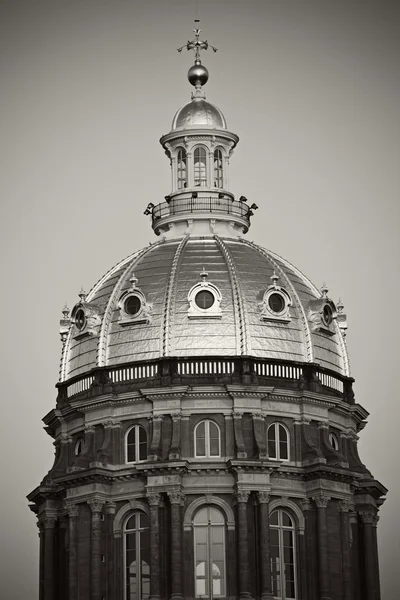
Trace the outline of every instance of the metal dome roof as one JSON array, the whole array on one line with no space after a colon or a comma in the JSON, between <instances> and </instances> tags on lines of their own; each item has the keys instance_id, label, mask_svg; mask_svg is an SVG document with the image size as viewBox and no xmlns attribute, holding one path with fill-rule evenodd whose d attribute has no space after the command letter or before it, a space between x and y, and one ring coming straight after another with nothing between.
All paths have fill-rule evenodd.
<instances>
[{"instance_id":1,"label":"metal dome roof","mask_svg":"<svg viewBox=\"0 0 400 600\"><path fill-rule=\"evenodd\" d=\"M192 101L178 110L174 117L172 124L172 130L181 129L211 128L212 129L227 129L227 126L225 118L221 111L215 106L204 99L205 98L195 97Z\"/></svg>"},{"instance_id":2,"label":"metal dome roof","mask_svg":"<svg viewBox=\"0 0 400 600\"><path fill-rule=\"evenodd\" d=\"M113 366L129 362L144 361L163 357L220 356L250 356L264 358L317 363L342 375L350 375L344 338L335 319L329 335L315 327L311 306L323 298L320 292L307 278L288 262L275 254L243 239L223 238L215 236L189 237L158 242L126 258L107 273L94 287L83 302L91 311L92 335L79 336L75 325L71 326L63 349L60 380L64 381L100 366ZM219 318L190 318L188 295L191 289L204 278L207 270L207 281L219 291L221 300ZM271 285L271 278L276 280L279 276L279 285L291 297L290 318L285 322L260 319L262 302L265 292ZM148 320L121 322L120 299L133 285L145 299L150 316Z\"/></svg>"}]
</instances>

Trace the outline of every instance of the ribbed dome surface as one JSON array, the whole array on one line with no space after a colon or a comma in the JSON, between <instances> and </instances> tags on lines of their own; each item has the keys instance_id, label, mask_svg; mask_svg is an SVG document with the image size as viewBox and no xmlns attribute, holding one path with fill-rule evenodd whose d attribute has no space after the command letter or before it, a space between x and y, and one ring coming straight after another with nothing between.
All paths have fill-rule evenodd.
<instances>
[{"instance_id":1,"label":"ribbed dome surface","mask_svg":"<svg viewBox=\"0 0 400 600\"><path fill-rule=\"evenodd\" d=\"M177 111L172 123L172 130L179 129L207 128L218 129L226 129L227 126L225 118L221 111L215 106L202 98L196 98Z\"/></svg>"},{"instance_id":2,"label":"ribbed dome surface","mask_svg":"<svg viewBox=\"0 0 400 600\"><path fill-rule=\"evenodd\" d=\"M89 337L76 336L76 328L72 326L63 352L61 374L62 381L87 372L97 366L109 366L135 361L144 361L165 356L183 357L198 356L249 356L314 363L348 376L347 353L339 327L334 320L332 336L314 330L310 315L309 302L321 298L321 294L304 275L282 258L245 240L211 236L202 238L187 238L158 242L130 256L108 272L94 287L85 301L97 307L99 317L97 333ZM222 297L220 318L191 319L188 314L189 307L188 296L190 289L201 281L200 272L204 269L208 272L207 281L217 287ZM279 279L279 285L291 295L290 319L288 323L264 321L259 317L264 293L270 285L274 270ZM130 289L132 275L138 279L136 285L151 306L150 322L121 324L118 300L125 291Z\"/></svg>"}]
</instances>

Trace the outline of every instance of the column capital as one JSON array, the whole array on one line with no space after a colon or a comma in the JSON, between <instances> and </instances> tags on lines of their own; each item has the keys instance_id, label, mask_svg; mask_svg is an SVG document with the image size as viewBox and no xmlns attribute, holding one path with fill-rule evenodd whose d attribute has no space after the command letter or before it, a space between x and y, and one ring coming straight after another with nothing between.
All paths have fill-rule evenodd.
<instances>
[{"instance_id":1,"label":"column capital","mask_svg":"<svg viewBox=\"0 0 400 600\"><path fill-rule=\"evenodd\" d=\"M173 490L167 492L170 502L170 504L183 504L185 500L185 495L182 491L178 490Z\"/></svg>"},{"instance_id":2,"label":"column capital","mask_svg":"<svg viewBox=\"0 0 400 600\"><path fill-rule=\"evenodd\" d=\"M265 415L261 413L252 413L252 416L253 420L257 420L264 421L265 417Z\"/></svg>"},{"instance_id":3,"label":"column capital","mask_svg":"<svg viewBox=\"0 0 400 600\"><path fill-rule=\"evenodd\" d=\"M328 429L329 427L329 423L325 421L319 421L318 424L318 428L321 429Z\"/></svg>"},{"instance_id":4,"label":"column capital","mask_svg":"<svg viewBox=\"0 0 400 600\"><path fill-rule=\"evenodd\" d=\"M232 413L232 417L235 419L241 419L243 415L243 412L233 411Z\"/></svg>"},{"instance_id":5,"label":"column capital","mask_svg":"<svg viewBox=\"0 0 400 600\"><path fill-rule=\"evenodd\" d=\"M171 413L170 416L173 421L177 421L181 419L182 415L182 413L180 412L173 412L175 413Z\"/></svg>"},{"instance_id":6,"label":"column capital","mask_svg":"<svg viewBox=\"0 0 400 600\"><path fill-rule=\"evenodd\" d=\"M67 434L63 433L59 438L59 439L55 441L62 444L67 444L72 442L73 440L71 436Z\"/></svg>"},{"instance_id":7,"label":"column capital","mask_svg":"<svg viewBox=\"0 0 400 600\"><path fill-rule=\"evenodd\" d=\"M146 495L148 502L149 505L152 506L156 506L158 507L160 502L161 496L161 494L157 492L152 492L148 491Z\"/></svg>"},{"instance_id":8,"label":"column capital","mask_svg":"<svg viewBox=\"0 0 400 600\"><path fill-rule=\"evenodd\" d=\"M315 503L318 508L327 508L328 504L331 499L331 497L324 493L321 493L317 495L312 497L312 499Z\"/></svg>"},{"instance_id":9,"label":"column capital","mask_svg":"<svg viewBox=\"0 0 400 600\"><path fill-rule=\"evenodd\" d=\"M363 524L372 524L376 515L377 514L372 511L360 511L359 514L361 518Z\"/></svg>"},{"instance_id":10,"label":"column capital","mask_svg":"<svg viewBox=\"0 0 400 600\"><path fill-rule=\"evenodd\" d=\"M376 527L377 527L380 517L379 518L378 514L375 514L373 518L373 526Z\"/></svg>"},{"instance_id":11,"label":"column capital","mask_svg":"<svg viewBox=\"0 0 400 600\"><path fill-rule=\"evenodd\" d=\"M304 498L306 499L302 499L300 502L303 512L309 511L313 510L313 506L310 498Z\"/></svg>"},{"instance_id":12,"label":"column capital","mask_svg":"<svg viewBox=\"0 0 400 600\"><path fill-rule=\"evenodd\" d=\"M270 495L268 491L262 490L257 492L257 497L259 505L260 504L269 504L271 496Z\"/></svg>"},{"instance_id":13,"label":"column capital","mask_svg":"<svg viewBox=\"0 0 400 600\"><path fill-rule=\"evenodd\" d=\"M122 423L119 421L107 420L109 421L104 422L103 425L105 429L121 428L122 427Z\"/></svg>"},{"instance_id":14,"label":"column capital","mask_svg":"<svg viewBox=\"0 0 400 600\"><path fill-rule=\"evenodd\" d=\"M65 505L65 510L66 510L69 517L78 517L79 515L79 505L74 503L65 502L64 507Z\"/></svg>"},{"instance_id":15,"label":"column capital","mask_svg":"<svg viewBox=\"0 0 400 600\"><path fill-rule=\"evenodd\" d=\"M234 496L237 504L242 503L247 503L250 493L250 491L248 490L244 490L240 489L236 491Z\"/></svg>"},{"instance_id":16,"label":"column capital","mask_svg":"<svg viewBox=\"0 0 400 600\"><path fill-rule=\"evenodd\" d=\"M103 509L105 503L105 499L99 498L94 497L87 501L87 503L90 507L92 511L92 513L101 513Z\"/></svg>"},{"instance_id":17,"label":"column capital","mask_svg":"<svg viewBox=\"0 0 400 600\"><path fill-rule=\"evenodd\" d=\"M57 519L55 516L45 516L42 522L45 530L51 530L55 528L55 526Z\"/></svg>"},{"instance_id":18,"label":"column capital","mask_svg":"<svg viewBox=\"0 0 400 600\"><path fill-rule=\"evenodd\" d=\"M337 503L338 509L338 511L343 513L347 513L350 511L351 507L351 502L345 498Z\"/></svg>"},{"instance_id":19,"label":"column capital","mask_svg":"<svg viewBox=\"0 0 400 600\"><path fill-rule=\"evenodd\" d=\"M93 425L86 425L85 424L84 429L85 434L90 433L95 433L95 426Z\"/></svg>"}]
</instances>

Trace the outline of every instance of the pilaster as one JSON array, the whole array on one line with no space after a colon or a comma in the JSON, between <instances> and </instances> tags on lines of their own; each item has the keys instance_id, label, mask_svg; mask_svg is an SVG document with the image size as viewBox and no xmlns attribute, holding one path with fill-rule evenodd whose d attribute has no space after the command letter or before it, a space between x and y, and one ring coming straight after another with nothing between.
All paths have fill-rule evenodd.
<instances>
[{"instance_id":1,"label":"pilaster","mask_svg":"<svg viewBox=\"0 0 400 600\"><path fill-rule=\"evenodd\" d=\"M317 532L319 561L319 600L331 600L330 591L330 577L329 564L328 543L327 520L327 507L330 500L330 497L323 493L313 497L313 499L317 507Z\"/></svg>"},{"instance_id":2,"label":"pilaster","mask_svg":"<svg viewBox=\"0 0 400 600\"><path fill-rule=\"evenodd\" d=\"M92 511L91 528L91 600L102 600L102 588L101 565L101 545L102 523L101 519L105 500L95 497L87 501Z\"/></svg>"}]
</instances>

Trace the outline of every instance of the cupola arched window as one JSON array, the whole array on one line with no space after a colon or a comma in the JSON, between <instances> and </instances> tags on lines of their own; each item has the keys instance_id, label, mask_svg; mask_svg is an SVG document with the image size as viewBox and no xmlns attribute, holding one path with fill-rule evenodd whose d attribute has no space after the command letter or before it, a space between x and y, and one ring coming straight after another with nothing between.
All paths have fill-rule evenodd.
<instances>
[{"instance_id":1,"label":"cupola arched window","mask_svg":"<svg viewBox=\"0 0 400 600\"><path fill-rule=\"evenodd\" d=\"M339 444L338 439L335 433L331 432L329 434L329 441L331 445L334 450L339 451Z\"/></svg>"},{"instance_id":2,"label":"cupola arched window","mask_svg":"<svg viewBox=\"0 0 400 600\"><path fill-rule=\"evenodd\" d=\"M149 520L146 514L138 511L131 515L126 522L124 529L124 551L125 594L124 596L125 600L148 600L150 596L150 539Z\"/></svg>"},{"instance_id":3,"label":"cupola arched window","mask_svg":"<svg viewBox=\"0 0 400 600\"><path fill-rule=\"evenodd\" d=\"M270 516L270 538L271 560L272 591L274 598L281 600L296 600L297 596L296 565L295 528L292 518L287 512L279 509L272 512Z\"/></svg>"},{"instance_id":4,"label":"cupola arched window","mask_svg":"<svg viewBox=\"0 0 400 600\"><path fill-rule=\"evenodd\" d=\"M199 146L194 151L194 185L197 187L203 187L207 186L207 161L206 148Z\"/></svg>"},{"instance_id":5,"label":"cupola arched window","mask_svg":"<svg viewBox=\"0 0 400 600\"><path fill-rule=\"evenodd\" d=\"M197 424L195 431L195 457L204 457L209 458L216 457L220 457L220 430L218 426L215 422L208 420L204 420Z\"/></svg>"},{"instance_id":6,"label":"cupola arched window","mask_svg":"<svg viewBox=\"0 0 400 600\"><path fill-rule=\"evenodd\" d=\"M213 598L224 597L226 593L225 535L225 519L222 513L218 509L211 506L202 508L195 514L193 522L194 536L195 576L195 598Z\"/></svg>"},{"instance_id":7,"label":"cupola arched window","mask_svg":"<svg viewBox=\"0 0 400 600\"><path fill-rule=\"evenodd\" d=\"M135 425L129 429L126 435L126 463L135 463L147 460L147 435L146 431L144 427L140 425Z\"/></svg>"},{"instance_id":8,"label":"cupola arched window","mask_svg":"<svg viewBox=\"0 0 400 600\"><path fill-rule=\"evenodd\" d=\"M271 459L282 460L289 461L289 434L285 426L280 423L273 423L268 427L267 434L268 456Z\"/></svg>"},{"instance_id":9,"label":"cupola arched window","mask_svg":"<svg viewBox=\"0 0 400 600\"><path fill-rule=\"evenodd\" d=\"M221 149L217 148L214 152L214 187L219 188L223 188L223 157Z\"/></svg>"},{"instance_id":10,"label":"cupola arched window","mask_svg":"<svg viewBox=\"0 0 400 600\"><path fill-rule=\"evenodd\" d=\"M187 187L187 154L185 148L180 148L177 155L177 186L178 190L182 189Z\"/></svg>"}]
</instances>

